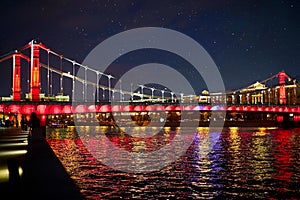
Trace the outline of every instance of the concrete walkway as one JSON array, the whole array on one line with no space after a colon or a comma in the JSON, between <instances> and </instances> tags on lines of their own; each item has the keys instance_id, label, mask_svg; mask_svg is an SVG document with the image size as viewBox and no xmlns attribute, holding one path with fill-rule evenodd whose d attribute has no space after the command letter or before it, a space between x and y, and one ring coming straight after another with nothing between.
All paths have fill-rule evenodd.
<instances>
[{"instance_id":1,"label":"concrete walkway","mask_svg":"<svg viewBox=\"0 0 300 200\"><path fill-rule=\"evenodd\" d=\"M11 173L8 187L5 187L5 191L1 191L1 200L4 195L8 195L9 199L26 199L61 200L75 200L84 199L78 188L65 170L63 166L52 150L51 148L44 138L43 129L41 129L34 132L32 136L28 141L27 153L22 157L24 158L10 161L11 169L12 171L16 171L17 165L21 166L23 170L23 174L19 179L14 172Z\"/></svg>"},{"instance_id":2,"label":"concrete walkway","mask_svg":"<svg viewBox=\"0 0 300 200\"><path fill-rule=\"evenodd\" d=\"M28 131L21 131L21 129L13 127L0 127L0 190L1 200L3 196L7 197L12 195L14 196L18 195L19 189L19 185L20 180L19 171L22 172L20 165L21 160L23 160L27 152L28 145L27 141L28 135ZM10 169L10 174L9 172Z\"/></svg>"}]
</instances>

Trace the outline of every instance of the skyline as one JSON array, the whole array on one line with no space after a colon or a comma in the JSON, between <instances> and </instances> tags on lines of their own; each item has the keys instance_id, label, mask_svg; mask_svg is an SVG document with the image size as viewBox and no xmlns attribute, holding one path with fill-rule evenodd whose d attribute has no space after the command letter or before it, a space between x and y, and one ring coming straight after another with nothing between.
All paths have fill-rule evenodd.
<instances>
[{"instance_id":1,"label":"skyline","mask_svg":"<svg viewBox=\"0 0 300 200\"><path fill-rule=\"evenodd\" d=\"M295 1L278 1L270 3L266 1L246 1L239 3L232 1L219 1L212 3L208 1L190 1L183 3L179 1L164 1L160 3L147 1L142 2L134 1L121 2L117 1L96 1L83 2L66 0L54 4L50 1L38 2L4 1L1 10L3 21L0 39L0 55L20 47L33 39L37 39L53 50L77 61L82 62L91 50L101 42L111 36L123 31L135 28L151 26L169 28L190 36L206 49L218 67L223 78L226 90L232 90L244 87L265 79L283 70L288 74L299 81L299 71L300 61L297 55L300 49L300 41L298 37L300 30L297 20L299 16L299 4ZM192 82L199 83L199 77L194 77L192 71L184 71L188 68L179 60L166 61L163 55L158 54L162 52L137 52L136 55L131 55L117 60L111 72L113 74L123 70L130 66L155 59L173 65L188 75ZM4 84L1 94L10 92L8 69L4 69L0 76ZM204 87L199 84L199 90Z\"/></svg>"}]
</instances>

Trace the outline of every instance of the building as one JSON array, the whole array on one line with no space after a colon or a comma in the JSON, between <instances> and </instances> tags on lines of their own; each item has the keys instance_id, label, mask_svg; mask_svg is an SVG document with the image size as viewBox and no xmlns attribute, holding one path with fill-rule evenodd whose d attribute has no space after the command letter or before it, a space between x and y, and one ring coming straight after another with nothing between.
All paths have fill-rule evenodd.
<instances>
[{"instance_id":1,"label":"building","mask_svg":"<svg viewBox=\"0 0 300 200\"><path fill-rule=\"evenodd\" d=\"M255 83L245 88L239 90L233 91L226 91L226 94L220 93L210 93L206 90L203 90L201 94L198 99L200 104L219 103L225 103L231 105L277 105L281 104L288 105L300 105L300 86L295 82L283 86L277 85L273 87L267 87L266 85L259 82L255 82ZM282 99L283 103L279 103Z\"/></svg>"}]
</instances>

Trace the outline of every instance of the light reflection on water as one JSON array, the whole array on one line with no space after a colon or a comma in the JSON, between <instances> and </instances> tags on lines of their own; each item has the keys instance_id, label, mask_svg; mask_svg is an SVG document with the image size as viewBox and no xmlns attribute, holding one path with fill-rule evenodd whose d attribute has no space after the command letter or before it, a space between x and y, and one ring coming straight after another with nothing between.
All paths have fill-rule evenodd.
<instances>
[{"instance_id":1,"label":"light reflection on water","mask_svg":"<svg viewBox=\"0 0 300 200\"><path fill-rule=\"evenodd\" d=\"M199 128L189 134L195 134L194 141L184 156L159 171L146 174L131 174L114 170L98 161L87 151L81 140L87 140L98 149L99 154L109 151L105 143L97 144L97 138L105 136L106 127L80 127L81 131L86 131L87 135L85 138L78 138L73 126L63 129L47 129L47 141L63 164L70 175L76 182L87 199L131 198L144 199L170 198L185 199L210 199L219 198L223 199L242 198L254 198L267 199L271 198L288 199L292 198L297 199L300 194L299 186L300 182L300 129L283 130L279 129L253 128L242 128L232 127L228 129L224 129L222 133L209 133L208 128ZM133 152L144 152L157 150L170 142L178 130L168 129L152 138L137 139L124 135L110 135L109 138L120 148ZM125 161L120 160L118 164L122 165ZM210 152L206 156L205 152Z\"/></svg>"}]
</instances>

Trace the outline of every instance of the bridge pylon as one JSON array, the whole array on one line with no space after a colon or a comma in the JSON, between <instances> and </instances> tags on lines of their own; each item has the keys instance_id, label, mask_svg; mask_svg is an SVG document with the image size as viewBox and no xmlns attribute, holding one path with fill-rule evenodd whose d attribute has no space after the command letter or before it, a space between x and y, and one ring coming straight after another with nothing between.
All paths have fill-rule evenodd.
<instances>
[{"instance_id":1,"label":"bridge pylon","mask_svg":"<svg viewBox=\"0 0 300 200\"><path fill-rule=\"evenodd\" d=\"M39 101L40 99L40 57L39 52L40 44L36 42L38 41L32 40L30 44L31 48L31 74L30 91L31 101Z\"/></svg>"},{"instance_id":2,"label":"bridge pylon","mask_svg":"<svg viewBox=\"0 0 300 200\"><path fill-rule=\"evenodd\" d=\"M285 78L291 79L290 78L284 71L282 71L278 73L279 81L279 103L282 104L286 104L286 98L285 83Z\"/></svg>"},{"instance_id":3,"label":"bridge pylon","mask_svg":"<svg viewBox=\"0 0 300 200\"><path fill-rule=\"evenodd\" d=\"M21 57L20 53L16 52L17 53L14 53L12 57L13 57L13 81L12 96L12 100L15 101L20 101L21 97L21 84L20 67L20 59Z\"/></svg>"}]
</instances>

